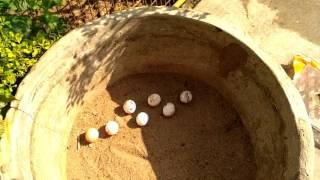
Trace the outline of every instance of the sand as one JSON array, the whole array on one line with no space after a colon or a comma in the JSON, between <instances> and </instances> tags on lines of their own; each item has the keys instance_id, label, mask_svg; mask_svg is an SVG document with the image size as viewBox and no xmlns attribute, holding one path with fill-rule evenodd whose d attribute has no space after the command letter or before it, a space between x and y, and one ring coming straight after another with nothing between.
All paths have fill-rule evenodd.
<instances>
[{"instance_id":1,"label":"sand","mask_svg":"<svg viewBox=\"0 0 320 180\"><path fill-rule=\"evenodd\" d=\"M141 74L125 78L115 83L110 87L98 86L92 92L89 98L85 101L83 110L79 114L73 126L69 141L68 150L67 169L68 179L199 179L244 179L248 180L255 179L256 169L252 145L247 132L243 126L237 112L213 88L201 82L183 76L171 74ZM90 127L99 128L101 138L90 147L83 140L78 151L76 140L79 134L83 134ZM114 118L120 125L120 131L117 135L110 137L104 131L104 123ZM121 105L127 99L133 99L137 104L137 110L132 116L124 114ZM148 112L150 120L147 126L141 128L136 125L134 117L141 111ZM167 102L173 102L176 106L176 114L170 118L161 116L162 106ZM194 97L193 101L187 105L179 103L178 97L180 92L186 89L191 90ZM152 108L147 105L147 97L152 93L159 93L162 98L161 105Z\"/></svg>"}]
</instances>

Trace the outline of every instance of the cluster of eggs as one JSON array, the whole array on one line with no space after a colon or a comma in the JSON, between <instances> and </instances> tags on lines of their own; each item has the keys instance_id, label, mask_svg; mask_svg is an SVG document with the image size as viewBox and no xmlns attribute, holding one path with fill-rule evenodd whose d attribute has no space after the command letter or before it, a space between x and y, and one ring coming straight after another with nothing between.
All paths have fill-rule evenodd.
<instances>
[{"instance_id":1,"label":"cluster of eggs","mask_svg":"<svg viewBox=\"0 0 320 180\"><path fill-rule=\"evenodd\" d=\"M117 134L119 131L119 125L116 121L112 120L106 123L105 128L106 133L111 136ZM95 128L90 128L86 131L85 136L85 140L86 138L87 142L92 143L99 139L99 131ZM162 110L162 114L166 117L170 117L174 115L175 111L175 106L172 102L168 102L163 106ZM137 107L136 103L132 100L128 100L127 99L123 105L123 108L124 112L128 114L132 114L136 111ZM149 115L145 112L139 112L136 117L136 121L137 125L142 126L148 125L147 124L149 120ZM154 107L158 106L161 102L161 96L155 93L148 96L147 102L149 106ZM186 90L180 93L180 102L186 104L192 101L192 94L190 91Z\"/></svg>"},{"instance_id":2,"label":"cluster of eggs","mask_svg":"<svg viewBox=\"0 0 320 180\"><path fill-rule=\"evenodd\" d=\"M115 121L111 120L106 123L105 128L106 133L111 136L117 134L119 130L119 124ZM85 136L85 138L87 142L92 143L98 140L99 136L99 131L95 128L90 128L86 131Z\"/></svg>"}]
</instances>

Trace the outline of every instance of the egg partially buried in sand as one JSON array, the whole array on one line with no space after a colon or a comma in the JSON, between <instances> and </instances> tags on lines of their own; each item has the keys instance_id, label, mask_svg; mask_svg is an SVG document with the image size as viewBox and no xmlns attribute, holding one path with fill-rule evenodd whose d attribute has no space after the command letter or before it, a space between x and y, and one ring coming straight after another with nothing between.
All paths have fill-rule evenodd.
<instances>
[{"instance_id":1,"label":"egg partially buried in sand","mask_svg":"<svg viewBox=\"0 0 320 180\"><path fill-rule=\"evenodd\" d=\"M180 96L180 100L181 102L186 104L187 103L191 102L192 100L192 95L191 91L186 90L182 92L181 92Z\"/></svg>"},{"instance_id":2,"label":"egg partially buried in sand","mask_svg":"<svg viewBox=\"0 0 320 180\"><path fill-rule=\"evenodd\" d=\"M114 135L118 133L119 131L119 124L115 121L109 121L106 123L105 130L108 135Z\"/></svg>"},{"instance_id":3,"label":"egg partially buried in sand","mask_svg":"<svg viewBox=\"0 0 320 180\"><path fill-rule=\"evenodd\" d=\"M86 131L85 136L85 138L87 142L92 143L96 141L97 141L97 140L99 137L99 131L95 128L90 128Z\"/></svg>"},{"instance_id":4,"label":"egg partially buried in sand","mask_svg":"<svg viewBox=\"0 0 320 180\"><path fill-rule=\"evenodd\" d=\"M153 93L155 94L152 94L148 96L148 100L146 101L148 101L148 105L152 107L158 106L160 104L161 100L161 98L159 94Z\"/></svg>"},{"instance_id":5,"label":"egg partially buried in sand","mask_svg":"<svg viewBox=\"0 0 320 180\"><path fill-rule=\"evenodd\" d=\"M136 119L136 123L140 126L144 126L148 123L149 119L149 115L148 114L144 112L140 112L137 116Z\"/></svg>"},{"instance_id":6,"label":"egg partially buried in sand","mask_svg":"<svg viewBox=\"0 0 320 180\"><path fill-rule=\"evenodd\" d=\"M123 109L125 113L130 114L134 113L136 109L136 103L132 100L126 100L124 104L123 105Z\"/></svg>"},{"instance_id":7,"label":"egg partially buried in sand","mask_svg":"<svg viewBox=\"0 0 320 180\"><path fill-rule=\"evenodd\" d=\"M173 103L169 102L163 107L163 115L167 117L173 116L173 115L175 112L175 107Z\"/></svg>"}]
</instances>

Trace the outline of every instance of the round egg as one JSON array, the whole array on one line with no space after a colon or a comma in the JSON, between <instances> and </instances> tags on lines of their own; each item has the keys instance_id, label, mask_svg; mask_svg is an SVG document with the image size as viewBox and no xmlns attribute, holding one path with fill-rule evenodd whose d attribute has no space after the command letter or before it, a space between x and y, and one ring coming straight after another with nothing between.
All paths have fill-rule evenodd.
<instances>
[{"instance_id":1,"label":"round egg","mask_svg":"<svg viewBox=\"0 0 320 180\"><path fill-rule=\"evenodd\" d=\"M140 126L144 126L148 123L149 119L149 115L148 114L144 112L140 112L136 117L136 123Z\"/></svg>"},{"instance_id":2,"label":"round egg","mask_svg":"<svg viewBox=\"0 0 320 180\"><path fill-rule=\"evenodd\" d=\"M125 113L130 114L134 113L136 109L136 103L132 100L126 100L124 104L123 105L123 109Z\"/></svg>"},{"instance_id":3,"label":"round egg","mask_svg":"<svg viewBox=\"0 0 320 180\"><path fill-rule=\"evenodd\" d=\"M150 94L152 95L148 96L147 102L148 100L148 105L152 107L158 106L160 104L161 100L161 98L159 94L153 93L155 94Z\"/></svg>"},{"instance_id":4,"label":"round egg","mask_svg":"<svg viewBox=\"0 0 320 180\"><path fill-rule=\"evenodd\" d=\"M99 136L99 131L95 128L90 128L86 131L85 136L85 138L87 142L92 143L98 140Z\"/></svg>"},{"instance_id":5,"label":"round egg","mask_svg":"<svg viewBox=\"0 0 320 180\"><path fill-rule=\"evenodd\" d=\"M172 116L175 112L175 107L173 103L169 102L163 107L163 115L167 117L168 117Z\"/></svg>"},{"instance_id":6,"label":"round egg","mask_svg":"<svg viewBox=\"0 0 320 180\"><path fill-rule=\"evenodd\" d=\"M180 100L181 102L186 104L187 103L191 102L192 100L192 93L190 91L186 90L182 92L181 92L180 96Z\"/></svg>"},{"instance_id":7,"label":"round egg","mask_svg":"<svg viewBox=\"0 0 320 180\"><path fill-rule=\"evenodd\" d=\"M119 131L119 124L115 121L111 120L113 121L109 121L106 123L105 130L108 135L114 135L118 133Z\"/></svg>"}]
</instances>

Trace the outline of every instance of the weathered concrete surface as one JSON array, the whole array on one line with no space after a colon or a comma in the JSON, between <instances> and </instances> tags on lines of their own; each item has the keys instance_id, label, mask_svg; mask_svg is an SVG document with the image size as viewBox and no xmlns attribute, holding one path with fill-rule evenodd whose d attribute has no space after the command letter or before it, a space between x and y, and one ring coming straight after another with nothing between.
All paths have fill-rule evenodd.
<instances>
[{"instance_id":1,"label":"weathered concrete surface","mask_svg":"<svg viewBox=\"0 0 320 180\"><path fill-rule=\"evenodd\" d=\"M19 88L16 96L19 100L12 103L7 118L13 122L11 153L11 161L7 172L12 178L23 179L44 179L48 177L55 179L65 179L66 155L65 149L74 118L86 97L87 93L97 85L102 83L107 86L128 75L139 73L179 73L199 79L213 86L232 103L239 113L245 126L249 132L255 150L255 154L258 170L256 179L263 179L267 176L273 179L309 179L312 175L314 146L311 126L309 121L301 98L282 68L253 43L248 36L235 28L229 22L222 20L218 17L196 12L163 8L139 8L130 11L105 17L97 20L71 32L54 45L41 59L23 81ZM202 53L194 53L195 47L200 48Z\"/></svg>"},{"instance_id":2,"label":"weathered concrete surface","mask_svg":"<svg viewBox=\"0 0 320 180\"><path fill-rule=\"evenodd\" d=\"M307 1L295 0L279 0L275 1L259 0L230 0L226 1L222 0L201 0L199 4L195 7L196 10L213 14L231 23L236 27L245 33L264 51L281 64L287 65L295 54L302 54L320 59L320 4L320 0L311 0ZM317 155L315 160L316 164L315 179L320 179L320 161L319 150L317 150ZM317 144L320 144L320 131L315 129L315 140Z\"/></svg>"},{"instance_id":3,"label":"weathered concrete surface","mask_svg":"<svg viewBox=\"0 0 320 180\"><path fill-rule=\"evenodd\" d=\"M316 180L320 179L320 149L315 149L315 158L314 173L314 179Z\"/></svg>"},{"instance_id":4,"label":"weathered concrete surface","mask_svg":"<svg viewBox=\"0 0 320 180\"><path fill-rule=\"evenodd\" d=\"M320 0L314 0L303 1L299 0L278 0L274 1L270 0L213 0L201 0L195 8L197 11L207 12L231 23L236 27L252 38L255 43L264 51L270 55L274 59L282 64L286 64L291 61L293 56L297 54L303 54L317 58L320 58L320 10Z\"/></svg>"}]
</instances>

